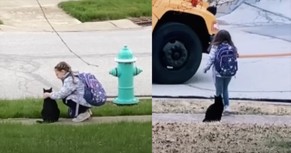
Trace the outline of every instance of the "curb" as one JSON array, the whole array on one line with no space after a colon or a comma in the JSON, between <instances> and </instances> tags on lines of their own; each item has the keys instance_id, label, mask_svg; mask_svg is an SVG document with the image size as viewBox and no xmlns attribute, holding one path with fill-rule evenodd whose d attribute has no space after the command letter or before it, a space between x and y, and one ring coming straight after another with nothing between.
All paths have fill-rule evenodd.
<instances>
[{"instance_id":1,"label":"curb","mask_svg":"<svg viewBox=\"0 0 291 153\"><path fill-rule=\"evenodd\" d=\"M77 32L98 31L114 30L125 29L134 29L141 28L144 26L140 26L127 19L122 19L118 20L113 20L97 22L87 22L76 24L56 24L52 23L53 26L57 32ZM7 32L53 32L53 29L47 24L24 25L20 26L13 26L5 25L5 23L1 25L0 26L0 31Z\"/></svg>"},{"instance_id":2,"label":"curb","mask_svg":"<svg viewBox=\"0 0 291 153\"><path fill-rule=\"evenodd\" d=\"M124 122L151 122L152 120L152 116L150 115L139 115L137 116L115 116L97 117L92 117L88 120L83 122L78 123L72 122L72 119L64 118L60 118L58 122L52 123L49 124L52 125L76 125L95 124L106 124ZM29 125L37 124L39 124L35 122L38 120L42 120L40 118L36 119L24 118L10 118L8 119L0 119L0 123L17 123Z\"/></svg>"},{"instance_id":3,"label":"curb","mask_svg":"<svg viewBox=\"0 0 291 153\"><path fill-rule=\"evenodd\" d=\"M232 98L228 98L231 100L237 100L250 101L267 102L276 102L287 103L291 103L291 99L280 99L264 98L238 98L234 97ZM213 97L199 96L163 96L153 95L152 98L155 99L213 99Z\"/></svg>"}]
</instances>

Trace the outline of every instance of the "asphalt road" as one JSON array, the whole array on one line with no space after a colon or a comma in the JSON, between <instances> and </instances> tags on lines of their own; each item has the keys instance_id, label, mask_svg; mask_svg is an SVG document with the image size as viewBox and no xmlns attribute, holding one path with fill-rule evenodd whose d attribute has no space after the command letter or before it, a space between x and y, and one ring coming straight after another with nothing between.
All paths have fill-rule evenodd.
<instances>
[{"instance_id":1,"label":"asphalt road","mask_svg":"<svg viewBox=\"0 0 291 153\"><path fill-rule=\"evenodd\" d=\"M100 67L89 66L82 61L70 52L60 40L55 33L49 32L0 32L0 69L1 73L0 80L0 98L5 99L20 98L37 97L42 96L42 88L52 87L57 91L61 85L61 81L57 79L54 73L54 66L61 61L65 61L69 63L73 70L77 70L81 72L92 72L103 84L109 96L117 96L118 87L118 78L110 75L109 71L117 66L117 64L114 59L123 46L127 45L137 59L135 65L143 70L143 72L134 77L135 94L138 96L151 95L151 48L151 27L139 27L141 28L98 31L88 32L60 32L61 36L72 50L86 61L92 64L98 65Z\"/></svg>"}]
</instances>

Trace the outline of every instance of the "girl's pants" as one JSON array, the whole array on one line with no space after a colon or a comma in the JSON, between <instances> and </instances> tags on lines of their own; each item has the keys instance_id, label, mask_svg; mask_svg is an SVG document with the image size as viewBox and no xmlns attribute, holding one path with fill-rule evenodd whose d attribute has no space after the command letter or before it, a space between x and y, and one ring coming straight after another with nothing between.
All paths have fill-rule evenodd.
<instances>
[{"instance_id":1,"label":"girl's pants","mask_svg":"<svg viewBox=\"0 0 291 153\"><path fill-rule=\"evenodd\" d=\"M216 75L215 79L216 95L217 96L222 95L224 104L224 106L229 106L229 101L228 88L229 82L230 84L231 77L217 77Z\"/></svg>"},{"instance_id":2,"label":"girl's pants","mask_svg":"<svg viewBox=\"0 0 291 153\"><path fill-rule=\"evenodd\" d=\"M73 117L72 118L77 116L78 115L87 111L90 107L83 106L78 104L75 102L71 100L67 100L66 102L66 99L63 99L63 103L67 106L69 107L69 109L68 113L69 117ZM77 109L78 107L78 111ZM76 112L77 110L77 114Z\"/></svg>"}]
</instances>

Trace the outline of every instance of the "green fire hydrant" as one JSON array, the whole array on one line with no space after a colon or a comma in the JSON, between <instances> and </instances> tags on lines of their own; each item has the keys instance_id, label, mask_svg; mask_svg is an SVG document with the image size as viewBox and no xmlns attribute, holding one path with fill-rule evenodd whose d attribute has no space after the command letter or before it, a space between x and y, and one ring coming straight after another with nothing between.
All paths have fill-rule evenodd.
<instances>
[{"instance_id":1,"label":"green fire hydrant","mask_svg":"<svg viewBox=\"0 0 291 153\"><path fill-rule=\"evenodd\" d=\"M134 66L134 63L137 59L133 56L132 51L127 48L127 46L123 46L125 47L119 51L117 58L116 56L115 60L118 64L117 68L112 69L109 73L114 76L118 77L118 97L112 101L116 104L119 105L129 105L136 104L140 101L134 96L134 92L133 77L135 76L142 72L142 70Z\"/></svg>"}]
</instances>

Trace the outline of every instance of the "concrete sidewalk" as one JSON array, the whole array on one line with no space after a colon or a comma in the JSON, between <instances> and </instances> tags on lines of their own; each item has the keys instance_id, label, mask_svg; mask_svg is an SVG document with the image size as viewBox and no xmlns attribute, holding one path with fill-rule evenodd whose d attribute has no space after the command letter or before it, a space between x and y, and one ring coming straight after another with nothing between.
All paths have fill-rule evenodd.
<instances>
[{"instance_id":1,"label":"concrete sidewalk","mask_svg":"<svg viewBox=\"0 0 291 153\"><path fill-rule=\"evenodd\" d=\"M75 125L94 124L99 124L108 123L127 122L151 122L152 120L152 116L150 115L140 115L136 116L115 116L97 117L93 117L90 119L86 121L79 123L72 122L72 120L70 119L64 118L60 118L58 122L52 123L50 124L54 124L71 125ZM19 118L18 118L11 118L7 119L0 119L0 123L14 123L29 124L29 125L33 124L37 124L36 122L37 120L41 120L40 118L38 119Z\"/></svg>"},{"instance_id":2,"label":"concrete sidewalk","mask_svg":"<svg viewBox=\"0 0 291 153\"><path fill-rule=\"evenodd\" d=\"M8 0L0 0L0 20L2 20L4 24L0 26L0 31L9 31L13 32L18 31L28 32L45 31L53 31L45 19L41 10L36 0L16 0L12 1ZM140 26L127 19L99 22L87 22L83 23L67 14L61 9L57 6L60 2L69 0L49 0L51 1L43 0L38 0L43 8L46 15L48 19L53 26L57 31L88 31L111 30L118 29L139 28Z\"/></svg>"}]
</instances>

